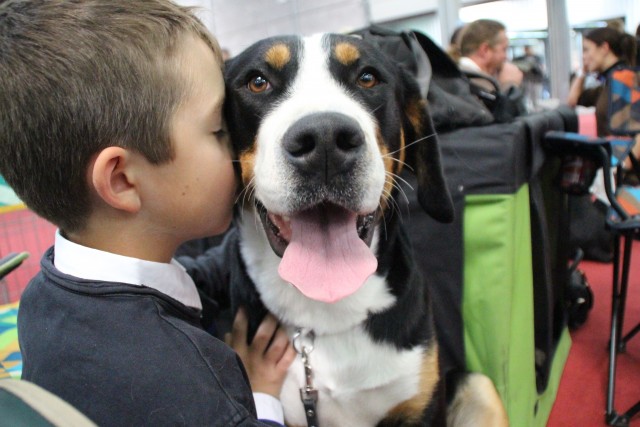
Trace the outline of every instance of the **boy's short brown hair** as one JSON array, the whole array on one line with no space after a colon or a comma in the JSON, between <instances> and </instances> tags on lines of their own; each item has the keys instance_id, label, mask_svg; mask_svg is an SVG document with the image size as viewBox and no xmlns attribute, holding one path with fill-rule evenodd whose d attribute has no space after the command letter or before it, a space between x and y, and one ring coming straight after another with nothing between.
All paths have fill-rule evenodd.
<instances>
[{"instance_id":1,"label":"boy's short brown hair","mask_svg":"<svg viewBox=\"0 0 640 427\"><path fill-rule=\"evenodd\" d=\"M192 34L205 40L212 49L222 67L220 48L202 24L189 10L166 0L8 0L0 4L0 172L24 202L37 213L66 231L76 231L83 227L93 208L87 180L87 168L93 156L108 146L120 146L140 152L154 164L169 161L173 155L170 133L171 118L186 93L176 58L185 35Z\"/></svg>"}]
</instances>

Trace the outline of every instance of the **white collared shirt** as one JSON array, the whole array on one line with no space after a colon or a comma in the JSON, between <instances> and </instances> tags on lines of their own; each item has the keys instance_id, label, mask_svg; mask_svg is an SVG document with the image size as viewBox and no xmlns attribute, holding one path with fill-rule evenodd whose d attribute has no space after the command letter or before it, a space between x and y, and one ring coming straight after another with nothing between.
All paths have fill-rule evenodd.
<instances>
[{"instance_id":1,"label":"white collared shirt","mask_svg":"<svg viewBox=\"0 0 640 427\"><path fill-rule=\"evenodd\" d=\"M81 279L124 283L136 286L144 286L155 289L187 306L201 310L202 306L198 292L195 284L182 265L173 258L170 263L162 263L143 260L111 253L87 247L71 242L62 236L58 229L55 236L55 250L54 265L61 272Z\"/></svg>"},{"instance_id":2,"label":"white collared shirt","mask_svg":"<svg viewBox=\"0 0 640 427\"><path fill-rule=\"evenodd\" d=\"M458 62L459 68L464 69L466 69L470 71L475 71L481 73L486 74L475 61L468 57L461 57Z\"/></svg>"}]
</instances>

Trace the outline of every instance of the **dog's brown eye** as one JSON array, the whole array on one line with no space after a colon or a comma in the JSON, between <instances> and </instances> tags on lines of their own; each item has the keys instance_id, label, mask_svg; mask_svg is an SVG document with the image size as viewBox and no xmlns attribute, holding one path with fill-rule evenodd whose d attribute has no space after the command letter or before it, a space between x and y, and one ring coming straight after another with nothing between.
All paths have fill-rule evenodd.
<instances>
[{"instance_id":1,"label":"dog's brown eye","mask_svg":"<svg viewBox=\"0 0 640 427\"><path fill-rule=\"evenodd\" d=\"M357 81L358 85L364 88L371 88L377 85L379 82L375 75L369 72L363 72L359 77Z\"/></svg>"},{"instance_id":2,"label":"dog's brown eye","mask_svg":"<svg viewBox=\"0 0 640 427\"><path fill-rule=\"evenodd\" d=\"M264 77L260 75L256 75L251 78L248 83L247 86L250 91L254 93L261 93L265 91L270 88L270 83Z\"/></svg>"}]
</instances>

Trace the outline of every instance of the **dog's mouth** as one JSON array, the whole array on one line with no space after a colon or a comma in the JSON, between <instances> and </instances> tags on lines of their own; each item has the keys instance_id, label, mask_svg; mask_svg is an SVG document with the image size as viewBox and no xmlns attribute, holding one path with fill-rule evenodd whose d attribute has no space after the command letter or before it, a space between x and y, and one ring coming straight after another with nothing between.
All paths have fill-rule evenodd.
<instances>
[{"instance_id":1,"label":"dog's mouth","mask_svg":"<svg viewBox=\"0 0 640 427\"><path fill-rule=\"evenodd\" d=\"M290 283L306 296L319 301L332 303L356 292L375 271L377 267L377 261L370 248L376 217L376 211L366 214L358 214L336 204L325 202L287 216L269 212L257 201L256 206L269 242L275 253L282 258L279 268L279 274L286 281Z\"/></svg>"}]
</instances>

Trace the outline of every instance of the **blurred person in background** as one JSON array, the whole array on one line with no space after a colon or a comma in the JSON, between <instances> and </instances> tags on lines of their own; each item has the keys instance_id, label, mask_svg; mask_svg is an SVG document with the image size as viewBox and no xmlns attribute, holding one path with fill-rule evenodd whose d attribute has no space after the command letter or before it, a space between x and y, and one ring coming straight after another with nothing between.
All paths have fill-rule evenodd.
<instances>
[{"instance_id":1,"label":"blurred person in background","mask_svg":"<svg viewBox=\"0 0 640 427\"><path fill-rule=\"evenodd\" d=\"M506 27L500 22L489 19L479 19L467 25L460 39L460 49L461 57L458 63L462 70L487 75L497 80L500 85L500 89L504 91L511 86L520 86L523 79L523 73L515 66L507 60L507 50L509 43L506 33Z\"/></svg>"}]
</instances>

